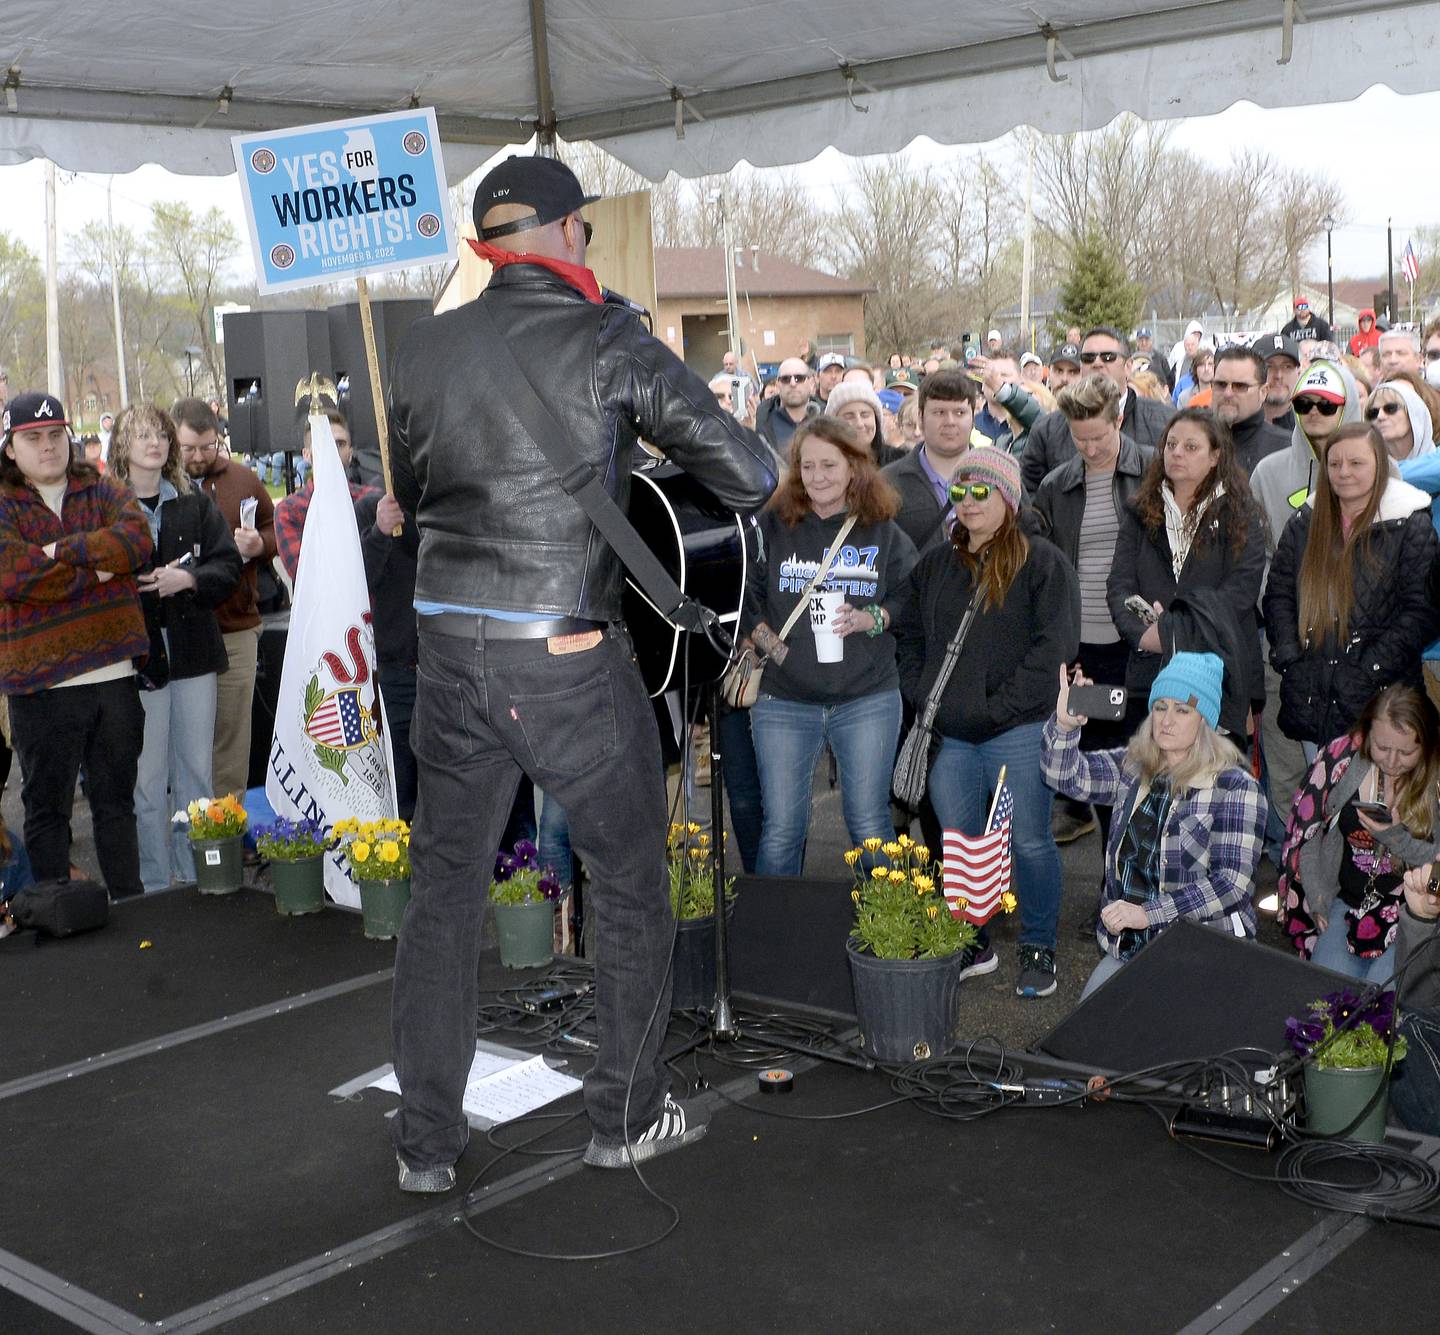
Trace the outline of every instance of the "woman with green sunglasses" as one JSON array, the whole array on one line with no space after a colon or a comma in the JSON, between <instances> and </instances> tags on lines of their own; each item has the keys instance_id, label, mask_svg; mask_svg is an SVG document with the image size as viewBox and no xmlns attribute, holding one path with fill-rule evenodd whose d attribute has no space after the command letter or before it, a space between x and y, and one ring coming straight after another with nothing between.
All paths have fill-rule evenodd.
<instances>
[{"instance_id":1,"label":"woman with green sunglasses","mask_svg":"<svg viewBox=\"0 0 1440 1335\"><path fill-rule=\"evenodd\" d=\"M1061 886L1060 860L1051 829L1051 795L1041 778L1041 731L1053 705L1054 681L1060 666L1073 660L1079 640L1079 592L1076 577L1060 551L1042 538L1027 536L1020 523L1021 475L1019 459L995 447L974 447L962 455L949 490L956 518L950 541L933 543L921 556L894 610L901 692L921 713L968 611L974 608L940 698L934 724L938 742L929 770L928 793L942 828L977 837L985 832L990 797L1003 767L1013 800L1012 847L1021 918L1017 996L1040 998L1056 991L1055 945ZM999 963L983 929L961 963L961 978L991 972Z\"/></svg>"}]
</instances>

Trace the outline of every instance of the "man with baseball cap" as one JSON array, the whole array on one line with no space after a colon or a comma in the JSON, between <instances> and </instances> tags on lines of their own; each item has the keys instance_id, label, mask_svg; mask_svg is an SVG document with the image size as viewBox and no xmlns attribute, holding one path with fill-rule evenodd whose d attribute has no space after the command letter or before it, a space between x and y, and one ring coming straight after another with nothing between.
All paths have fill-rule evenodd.
<instances>
[{"instance_id":1,"label":"man with baseball cap","mask_svg":"<svg viewBox=\"0 0 1440 1335\"><path fill-rule=\"evenodd\" d=\"M1292 319L1281 328L1280 333L1298 343L1313 340L1325 342L1333 341L1333 332L1329 323L1311 311L1309 299L1298 293L1294 298L1293 307L1294 314Z\"/></svg>"},{"instance_id":2,"label":"man with baseball cap","mask_svg":"<svg viewBox=\"0 0 1440 1335\"><path fill-rule=\"evenodd\" d=\"M1299 348L1294 341L1281 334L1267 334L1258 339L1251 345L1264 362L1266 371L1264 410L1267 421L1289 434L1294 432L1296 421L1291 402L1301 369Z\"/></svg>"},{"instance_id":3,"label":"man with baseball cap","mask_svg":"<svg viewBox=\"0 0 1440 1335\"><path fill-rule=\"evenodd\" d=\"M846 359L843 355L833 352L822 355L817 363L816 376L816 395L821 403L828 401L829 395L843 379L846 371Z\"/></svg>"},{"instance_id":4,"label":"man with baseball cap","mask_svg":"<svg viewBox=\"0 0 1440 1335\"><path fill-rule=\"evenodd\" d=\"M36 880L69 879L70 825L76 781L83 764L101 875L113 898L142 893L133 795L145 726L133 665L150 647L134 577L151 559L153 543L146 516L129 489L73 457L65 409L58 397L29 391L11 401L0 420L0 692L8 697L13 743L23 777L24 837Z\"/></svg>"},{"instance_id":5,"label":"man with baseball cap","mask_svg":"<svg viewBox=\"0 0 1440 1335\"><path fill-rule=\"evenodd\" d=\"M703 1115L671 1098L660 1046L670 1003L668 968L674 927L667 896L665 787L657 724L621 618L622 565L571 491L597 483L624 509L639 437L647 440L737 512L758 509L775 489L779 464L769 446L720 407L704 382L648 332L624 299L606 300L586 260L590 227L579 212L590 200L569 168L549 157L511 157L482 179L473 202L479 253L495 267L490 283L474 302L412 324L392 364L390 388L395 494L421 534L414 595L419 623L417 689L410 739L418 764L418 799L412 838L412 896L396 956L393 1005L394 1061L403 1099L391 1126L402 1191L449 1191L469 1135L461 1101L474 1052L478 960L489 877L522 772L565 810L574 851L594 873L587 904L596 923L595 1007L600 1045L584 1087L592 1134L585 1161L616 1169L692 1142L706 1130ZM577 462L562 481L530 431L548 434L549 418Z\"/></svg>"},{"instance_id":6,"label":"man with baseball cap","mask_svg":"<svg viewBox=\"0 0 1440 1335\"><path fill-rule=\"evenodd\" d=\"M1080 351L1078 343L1065 343L1052 352L1050 360L1048 386L1055 393L1078 378L1081 371Z\"/></svg>"}]
</instances>

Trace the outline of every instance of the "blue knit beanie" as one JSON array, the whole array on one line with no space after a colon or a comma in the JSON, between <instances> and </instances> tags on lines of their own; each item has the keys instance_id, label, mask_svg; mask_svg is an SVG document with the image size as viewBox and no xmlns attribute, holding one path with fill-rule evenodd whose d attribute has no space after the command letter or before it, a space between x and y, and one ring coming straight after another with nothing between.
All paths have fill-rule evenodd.
<instances>
[{"instance_id":1,"label":"blue knit beanie","mask_svg":"<svg viewBox=\"0 0 1440 1335\"><path fill-rule=\"evenodd\" d=\"M1218 728L1224 670L1222 660L1214 653L1176 652L1161 669L1151 688L1148 704L1152 710L1158 699L1166 698L1193 705L1213 728Z\"/></svg>"}]
</instances>

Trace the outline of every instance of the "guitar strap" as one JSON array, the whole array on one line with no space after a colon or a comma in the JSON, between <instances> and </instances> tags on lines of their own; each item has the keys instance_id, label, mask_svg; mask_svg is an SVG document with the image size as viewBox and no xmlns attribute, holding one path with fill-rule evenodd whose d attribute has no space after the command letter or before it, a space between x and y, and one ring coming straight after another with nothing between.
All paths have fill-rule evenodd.
<instances>
[{"instance_id":1,"label":"guitar strap","mask_svg":"<svg viewBox=\"0 0 1440 1335\"><path fill-rule=\"evenodd\" d=\"M477 302L478 316L490 337L490 360L483 366L500 391L506 393L521 424L545 456L565 492L580 505L662 616L681 629L703 633L714 642L717 636L728 654L730 637L715 613L684 593L643 540L605 488L599 472L575 452L567 433L538 395L482 300Z\"/></svg>"}]
</instances>

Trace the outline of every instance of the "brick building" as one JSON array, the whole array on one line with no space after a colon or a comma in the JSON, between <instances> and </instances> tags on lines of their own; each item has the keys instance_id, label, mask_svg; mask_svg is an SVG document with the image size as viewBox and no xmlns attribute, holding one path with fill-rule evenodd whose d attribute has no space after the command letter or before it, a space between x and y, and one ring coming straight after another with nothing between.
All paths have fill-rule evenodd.
<instances>
[{"instance_id":1,"label":"brick building","mask_svg":"<svg viewBox=\"0 0 1440 1335\"><path fill-rule=\"evenodd\" d=\"M864 299L874 287L801 266L763 251L737 250L736 279L739 332L747 366L752 351L762 368L796 353L802 341L809 340L820 352L831 351L860 356L865 352ZM655 333L698 373L707 376L718 370L729 342L723 248L655 248L656 296Z\"/></svg>"}]
</instances>

